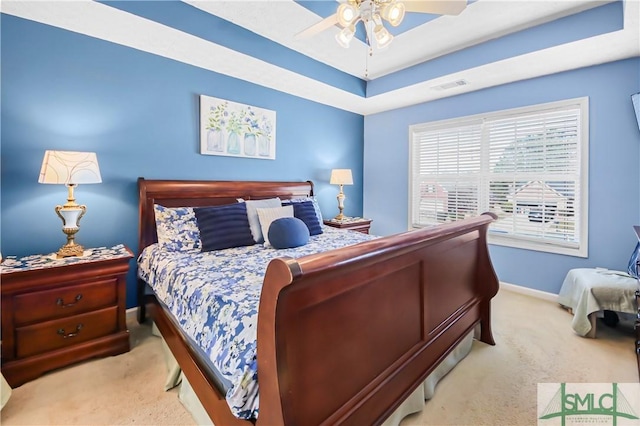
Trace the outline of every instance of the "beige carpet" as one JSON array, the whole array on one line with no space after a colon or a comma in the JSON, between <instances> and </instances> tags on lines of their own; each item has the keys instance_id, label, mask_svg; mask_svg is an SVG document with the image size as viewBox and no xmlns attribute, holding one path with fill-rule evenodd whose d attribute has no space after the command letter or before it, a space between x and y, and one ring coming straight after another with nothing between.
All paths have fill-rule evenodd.
<instances>
[{"instance_id":1,"label":"beige carpet","mask_svg":"<svg viewBox=\"0 0 640 426\"><path fill-rule=\"evenodd\" d=\"M437 385L435 398L428 402L422 412L405 418L401 425L536 425L536 384L542 382L638 382L638 374L633 346L633 330L629 323L611 329L599 324L597 339L587 339L575 335L570 327L571 315L555 304L502 290L495 300L493 314L495 347L475 342L471 353ZM143 425L194 425L193 421L179 402L175 391L162 392L165 372L159 339L150 335L150 326L140 326L131 320L132 350L126 354L87 362L51 373L13 390L11 398L0 414L2 425L64 425L132 424Z\"/></svg>"}]
</instances>

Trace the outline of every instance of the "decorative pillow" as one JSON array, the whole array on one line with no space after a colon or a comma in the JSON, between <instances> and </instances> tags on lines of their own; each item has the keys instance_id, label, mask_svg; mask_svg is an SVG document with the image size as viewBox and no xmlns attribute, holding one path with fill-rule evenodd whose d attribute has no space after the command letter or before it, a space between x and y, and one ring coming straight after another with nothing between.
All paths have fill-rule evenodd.
<instances>
[{"instance_id":1,"label":"decorative pillow","mask_svg":"<svg viewBox=\"0 0 640 426\"><path fill-rule=\"evenodd\" d=\"M628 266L628 274L637 279L640 279L640 267L637 265L640 260L640 241L636 245L635 249L630 258Z\"/></svg>"},{"instance_id":2,"label":"decorative pillow","mask_svg":"<svg viewBox=\"0 0 640 426\"><path fill-rule=\"evenodd\" d=\"M283 207L267 208L257 208L257 212L259 219L262 232L265 239L265 245L269 245L268 232L271 223L277 219L285 217L293 217L293 206L281 206Z\"/></svg>"},{"instance_id":3,"label":"decorative pillow","mask_svg":"<svg viewBox=\"0 0 640 426\"><path fill-rule=\"evenodd\" d=\"M235 247L248 246L255 244L248 221L246 203L237 203L235 204L208 207L194 208L194 212L197 220L197 225L200 232L201 243L203 252L223 249Z\"/></svg>"},{"instance_id":4,"label":"decorative pillow","mask_svg":"<svg viewBox=\"0 0 640 426\"><path fill-rule=\"evenodd\" d=\"M292 204L294 211L294 217L302 220L308 228L310 235L316 235L324 233L318 220L314 206L311 201L306 201L304 202L298 202Z\"/></svg>"},{"instance_id":5,"label":"decorative pillow","mask_svg":"<svg viewBox=\"0 0 640 426\"><path fill-rule=\"evenodd\" d=\"M238 199L238 201L246 203L247 209L247 214L252 234L256 243L263 243L264 241L263 233L261 228L260 223L256 209L259 208L273 208L281 206L281 200L278 198L271 198L273 199L250 200Z\"/></svg>"},{"instance_id":6,"label":"decorative pillow","mask_svg":"<svg viewBox=\"0 0 640 426\"><path fill-rule=\"evenodd\" d=\"M275 220L271 223L267 234L267 238L271 245L276 249L281 249L298 247L307 244L310 235L307 225L301 220L295 217L283 217Z\"/></svg>"},{"instance_id":7,"label":"decorative pillow","mask_svg":"<svg viewBox=\"0 0 640 426\"><path fill-rule=\"evenodd\" d=\"M200 238L200 233L196 221L193 208L189 207L179 207L169 208L154 203L154 210L158 243L163 248L172 251L185 251L199 249L201 245Z\"/></svg>"},{"instance_id":8,"label":"decorative pillow","mask_svg":"<svg viewBox=\"0 0 640 426\"><path fill-rule=\"evenodd\" d=\"M313 203L314 207L318 220L318 221L321 225L323 223L323 219L321 211L317 201L315 197L302 197L304 198L299 198L283 200L282 203L283 206L297 203L310 201Z\"/></svg>"}]
</instances>

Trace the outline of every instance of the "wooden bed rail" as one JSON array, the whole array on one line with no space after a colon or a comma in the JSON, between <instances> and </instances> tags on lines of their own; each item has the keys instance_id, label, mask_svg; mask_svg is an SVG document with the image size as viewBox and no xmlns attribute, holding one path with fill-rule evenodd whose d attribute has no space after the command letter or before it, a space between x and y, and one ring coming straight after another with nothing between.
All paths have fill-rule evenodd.
<instances>
[{"instance_id":1,"label":"wooden bed rail","mask_svg":"<svg viewBox=\"0 0 640 426\"><path fill-rule=\"evenodd\" d=\"M461 340L479 323L481 327L481 341L494 345L490 324L490 300L498 292L498 282L489 257L486 241L487 227L497 217L489 213L481 216L431 228L408 232L355 245L323 254L304 257L297 260L286 258L274 259L268 266L261 296L258 321L258 371L260 387L260 412L256 425L377 424L383 422L424 380Z\"/></svg>"}]
</instances>

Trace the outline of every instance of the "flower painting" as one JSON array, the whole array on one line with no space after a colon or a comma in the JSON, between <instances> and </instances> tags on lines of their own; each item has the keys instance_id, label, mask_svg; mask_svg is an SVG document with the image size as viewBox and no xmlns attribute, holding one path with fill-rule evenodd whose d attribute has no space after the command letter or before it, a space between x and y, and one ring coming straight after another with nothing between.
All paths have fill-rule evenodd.
<instances>
[{"instance_id":1,"label":"flower painting","mask_svg":"<svg viewBox=\"0 0 640 426\"><path fill-rule=\"evenodd\" d=\"M275 133L276 129L276 112L265 109L207 96L201 95L200 100L201 154L228 156L262 159L275 159L276 147Z\"/></svg>"}]
</instances>

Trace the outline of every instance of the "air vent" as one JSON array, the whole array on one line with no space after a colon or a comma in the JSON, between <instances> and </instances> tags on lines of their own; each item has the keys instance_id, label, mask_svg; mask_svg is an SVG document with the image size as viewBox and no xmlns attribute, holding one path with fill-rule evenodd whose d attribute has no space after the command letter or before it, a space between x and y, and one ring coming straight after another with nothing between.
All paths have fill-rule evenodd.
<instances>
[{"instance_id":1,"label":"air vent","mask_svg":"<svg viewBox=\"0 0 640 426\"><path fill-rule=\"evenodd\" d=\"M456 81L445 83L441 85L431 87L433 88L431 89L438 90L444 90L451 89L457 87L464 86L469 84L467 80L462 79Z\"/></svg>"}]
</instances>

